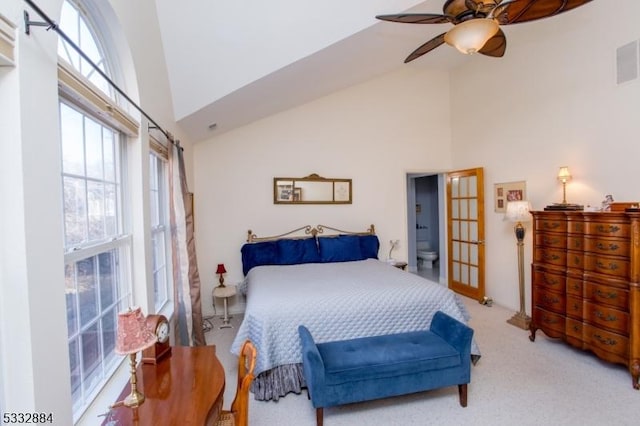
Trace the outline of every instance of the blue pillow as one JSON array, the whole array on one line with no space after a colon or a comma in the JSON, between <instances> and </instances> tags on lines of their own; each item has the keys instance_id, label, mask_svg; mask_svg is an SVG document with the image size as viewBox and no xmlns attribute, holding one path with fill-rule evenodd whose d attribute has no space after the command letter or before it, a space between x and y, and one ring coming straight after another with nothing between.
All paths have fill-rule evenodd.
<instances>
[{"instance_id":1,"label":"blue pillow","mask_svg":"<svg viewBox=\"0 0 640 426\"><path fill-rule=\"evenodd\" d=\"M263 265L271 265L278 264L278 249L275 241L267 241L266 242L252 243L244 244L241 249L242 256L243 270L245 276L252 267Z\"/></svg>"},{"instance_id":2,"label":"blue pillow","mask_svg":"<svg viewBox=\"0 0 640 426\"><path fill-rule=\"evenodd\" d=\"M283 239L277 241L278 253L278 264L284 265L288 265L306 263L315 263L320 262L320 256L315 238L306 238L302 239Z\"/></svg>"},{"instance_id":3,"label":"blue pillow","mask_svg":"<svg viewBox=\"0 0 640 426\"><path fill-rule=\"evenodd\" d=\"M364 259L373 258L378 260L378 253L380 244L377 235L364 235L359 237L361 252Z\"/></svg>"},{"instance_id":4,"label":"blue pillow","mask_svg":"<svg viewBox=\"0 0 640 426\"><path fill-rule=\"evenodd\" d=\"M365 259L362 254L359 237L354 235L341 235L336 237L324 237L318 238L321 261L324 262L339 262L361 260Z\"/></svg>"}]
</instances>

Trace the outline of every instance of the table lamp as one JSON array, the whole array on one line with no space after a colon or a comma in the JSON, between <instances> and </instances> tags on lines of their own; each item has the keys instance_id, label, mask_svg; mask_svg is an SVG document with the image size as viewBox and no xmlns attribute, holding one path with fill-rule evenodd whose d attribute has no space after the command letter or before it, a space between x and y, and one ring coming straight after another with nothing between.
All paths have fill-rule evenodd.
<instances>
[{"instance_id":1,"label":"table lamp","mask_svg":"<svg viewBox=\"0 0 640 426\"><path fill-rule=\"evenodd\" d=\"M526 330L528 329L531 319L526 315L524 293L524 265L523 260L524 254L524 245L523 241L525 236L525 228L522 222L528 222L532 219L529 213L530 209L530 205L528 201L511 201L507 203L505 219L515 223L514 230L517 241L519 288L520 306L520 310L510 319L507 322L513 325Z\"/></svg>"},{"instance_id":2,"label":"table lamp","mask_svg":"<svg viewBox=\"0 0 640 426\"><path fill-rule=\"evenodd\" d=\"M157 340L155 333L148 327L144 315L139 307L118 314L116 343L115 352L120 355L129 355L130 360L131 386L131 393L123 400L115 403L112 407L124 406L132 408L138 407L144 402L145 398L143 394L137 390L136 363L136 354L154 344Z\"/></svg>"},{"instance_id":3,"label":"table lamp","mask_svg":"<svg viewBox=\"0 0 640 426\"><path fill-rule=\"evenodd\" d=\"M216 274L219 274L219 286L217 287L225 287L224 283L224 279L223 274L227 272L225 268L224 264L218 264L217 267Z\"/></svg>"}]
</instances>

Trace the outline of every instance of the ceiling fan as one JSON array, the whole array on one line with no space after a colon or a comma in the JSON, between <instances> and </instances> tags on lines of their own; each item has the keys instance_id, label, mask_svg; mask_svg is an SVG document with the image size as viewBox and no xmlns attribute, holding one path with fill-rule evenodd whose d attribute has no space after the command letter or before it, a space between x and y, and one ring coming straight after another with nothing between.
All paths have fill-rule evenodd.
<instances>
[{"instance_id":1,"label":"ceiling fan","mask_svg":"<svg viewBox=\"0 0 640 426\"><path fill-rule=\"evenodd\" d=\"M412 61L445 43L454 46L461 52L467 54L479 53L492 57L502 57L506 50L507 41L505 35L500 26L520 23L548 17L562 13L583 5L593 0L446 0L443 6L443 14L419 13L406 13L376 16L377 19L393 22L420 24L433 24L450 23L454 25L450 30L437 36L423 44L414 51L405 59L405 63Z\"/></svg>"}]
</instances>

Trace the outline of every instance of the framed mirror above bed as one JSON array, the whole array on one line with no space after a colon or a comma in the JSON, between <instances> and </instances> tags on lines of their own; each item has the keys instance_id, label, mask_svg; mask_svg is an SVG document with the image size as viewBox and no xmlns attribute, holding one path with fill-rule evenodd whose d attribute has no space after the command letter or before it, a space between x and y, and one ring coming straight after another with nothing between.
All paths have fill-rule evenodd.
<instances>
[{"instance_id":1,"label":"framed mirror above bed","mask_svg":"<svg viewBox=\"0 0 640 426\"><path fill-rule=\"evenodd\" d=\"M299 178L287 177L275 177L273 190L274 200L274 204L352 204L352 180L339 178L326 178L322 177L317 174L312 174L308 176Z\"/></svg>"}]
</instances>

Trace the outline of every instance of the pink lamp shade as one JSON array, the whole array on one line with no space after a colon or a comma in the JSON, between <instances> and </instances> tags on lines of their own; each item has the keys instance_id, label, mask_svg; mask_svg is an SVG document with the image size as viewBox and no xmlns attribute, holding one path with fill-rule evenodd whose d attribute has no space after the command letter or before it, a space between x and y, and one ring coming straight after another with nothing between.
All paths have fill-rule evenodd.
<instances>
[{"instance_id":1,"label":"pink lamp shade","mask_svg":"<svg viewBox=\"0 0 640 426\"><path fill-rule=\"evenodd\" d=\"M115 352L120 355L136 353L153 345L158 340L153 331L147 326L144 315L139 307L125 312L118 313L117 335Z\"/></svg>"},{"instance_id":2,"label":"pink lamp shade","mask_svg":"<svg viewBox=\"0 0 640 426\"><path fill-rule=\"evenodd\" d=\"M224 264L218 264L217 267L216 274L223 274L227 272L225 268Z\"/></svg>"}]
</instances>

